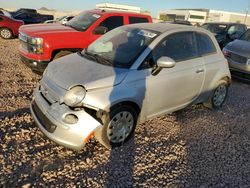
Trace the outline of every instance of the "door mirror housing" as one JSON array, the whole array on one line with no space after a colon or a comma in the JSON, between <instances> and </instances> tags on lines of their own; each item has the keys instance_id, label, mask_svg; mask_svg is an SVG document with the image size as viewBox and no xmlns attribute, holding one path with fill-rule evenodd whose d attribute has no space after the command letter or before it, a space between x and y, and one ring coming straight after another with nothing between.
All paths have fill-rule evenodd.
<instances>
[{"instance_id":1,"label":"door mirror housing","mask_svg":"<svg viewBox=\"0 0 250 188\"><path fill-rule=\"evenodd\" d=\"M97 35L101 35L105 34L108 30L107 27L102 26L98 26L98 28L97 26L93 32L93 34Z\"/></svg>"},{"instance_id":2,"label":"door mirror housing","mask_svg":"<svg viewBox=\"0 0 250 188\"><path fill-rule=\"evenodd\" d=\"M161 68L173 68L176 64L176 63L172 58L166 57L165 56L160 58L157 60L157 66Z\"/></svg>"}]
</instances>

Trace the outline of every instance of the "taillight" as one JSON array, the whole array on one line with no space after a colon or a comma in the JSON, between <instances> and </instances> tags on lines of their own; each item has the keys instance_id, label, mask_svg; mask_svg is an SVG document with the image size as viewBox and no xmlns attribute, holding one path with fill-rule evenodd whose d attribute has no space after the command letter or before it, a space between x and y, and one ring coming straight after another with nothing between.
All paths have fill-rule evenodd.
<instances>
[{"instance_id":1,"label":"taillight","mask_svg":"<svg viewBox=\"0 0 250 188\"><path fill-rule=\"evenodd\" d=\"M223 53L225 57L231 57L231 52L227 51L228 50L223 50Z\"/></svg>"}]
</instances>

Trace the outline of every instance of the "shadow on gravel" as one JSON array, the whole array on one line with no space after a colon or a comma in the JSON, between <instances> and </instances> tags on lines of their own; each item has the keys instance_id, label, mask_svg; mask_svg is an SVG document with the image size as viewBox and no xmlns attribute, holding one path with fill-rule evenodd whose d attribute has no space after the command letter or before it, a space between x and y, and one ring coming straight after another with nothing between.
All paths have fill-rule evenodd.
<instances>
[{"instance_id":1,"label":"shadow on gravel","mask_svg":"<svg viewBox=\"0 0 250 188\"><path fill-rule=\"evenodd\" d=\"M29 108L22 108L14 111L0 112L0 120L1 118L10 117L8 118L15 116L20 116L26 113L27 113L31 112L29 110Z\"/></svg>"},{"instance_id":2,"label":"shadow on gravel","mask_svg":"<svg viewBox=\"0 0 250 188\"><path fill-rule=\"evenodd\" d=\"M199 105L195 106L195 110L188 108L175 113L177 122L181 125L179 136L185 139L186 155L186 160L190 170L189 172L185 172L178 178L186 182L187 187L250 187L250 163L249 159L250 153L250 146L249 142L250 138L250 128L249 119L250 111L245 111L249 108L250 100L236 90L231 88L226 102L222 108L218 110L211 110L205 109ZM240 101L246 101L245 105L237 103Z\"/></svg>"}]
</instances>

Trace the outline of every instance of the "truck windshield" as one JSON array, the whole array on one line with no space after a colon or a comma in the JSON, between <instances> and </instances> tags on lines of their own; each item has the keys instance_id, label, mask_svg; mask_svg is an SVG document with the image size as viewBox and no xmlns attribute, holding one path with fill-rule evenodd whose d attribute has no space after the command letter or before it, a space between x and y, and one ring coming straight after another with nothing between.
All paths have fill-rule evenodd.
<instances>
[{"instance_id":1,"label":"truck windshield","mask_svg":"<svg viewBox=\"0 0 250 188\"><path fill-rule=\"evenodd\" d=\"M95 13L89 12L84 12L80 13L80 14L76 16L72 19L66 24L65 25L73 28L79 31L85 31L97 20L102 16L100 15Z\"/></svg>"},{"instance_id":2,"label":"truck windshield","mask_svg":"<svg viewBox=\"0 0 250 188\"><path fill-rule=\"evenodd\" d=\"M226 31L227 25L221 24L203 24L201 27L208 30L213 33L217 34L221 34L225 32Z\"/></svg>"},{"instance_id":3,"label":"truck windshield","mask_svg":"<svg viewBox=\"0 0 250 188\"><path fill-rule=\"evenodd\" d=\"M89 46L86 50L82 52L82 55L95 57L96 62L105 64L111 66L123 68L130 68L131 66L138 57L158 35L158 33L154 31L149 31L149 30L130 27L121 27L111 31L104 35Z\"/></svg>"}]
</instances>

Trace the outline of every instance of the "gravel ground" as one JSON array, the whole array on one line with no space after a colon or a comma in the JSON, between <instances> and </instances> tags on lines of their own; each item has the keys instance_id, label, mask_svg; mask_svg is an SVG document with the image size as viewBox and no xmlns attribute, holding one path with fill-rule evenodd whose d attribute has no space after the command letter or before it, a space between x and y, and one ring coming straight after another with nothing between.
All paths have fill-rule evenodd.
<instances>
[{"instance_id":1,"label":"gravel ground","mask_svg":"<svg viewBox=\"0 0 250 188\"><path fill-rule=\"evenodd\" d=\"M40 77L34 74L20 62L16 48L18 44L18 39L5 41L0 39L0 147L0 187L58 186L93 187L200 187L250 187L250 85L234 81L230 89L228 98L223 108L217 111L211 111L200 105L193 106L169 115L154 119L137 126L135 136L124 146L111 151L106 149L93 139L87 145L82 151L78 152L69 150L55 144L43 136L32 120L29 109L32 92Z\"/></svg>"}]
</instances>

